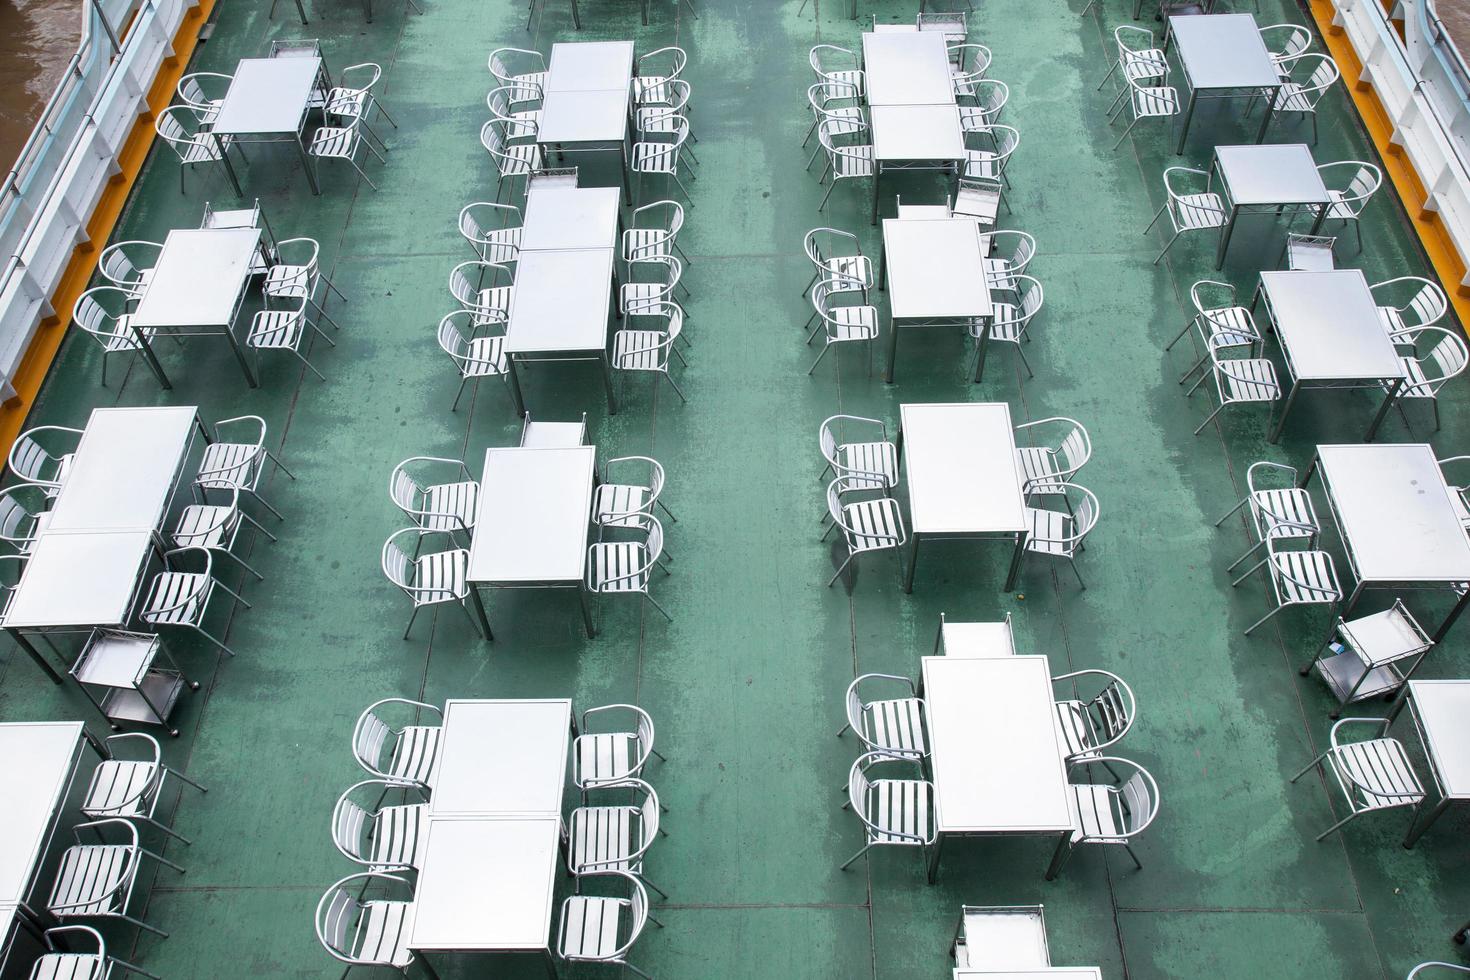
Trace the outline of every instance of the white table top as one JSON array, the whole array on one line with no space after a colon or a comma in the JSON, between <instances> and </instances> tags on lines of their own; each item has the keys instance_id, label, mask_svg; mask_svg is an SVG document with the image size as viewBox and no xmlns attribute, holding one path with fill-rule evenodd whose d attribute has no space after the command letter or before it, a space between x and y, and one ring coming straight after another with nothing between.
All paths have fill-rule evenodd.
<instances>
[{"instance_id":1,"label":"white table top","mask_svg":"<svg viewBox=\"0 0 1470 980\"><path fill-rule=\"evenodd\" d=\"M616 187L542 187L532 187L524 206L520 250L525 251L566 249L617 248L620 190Z\"/></svg>"},{"instance_id":2,"label":"white table top","mask_svg":"<svg viewBox=\"0 0 1470 980\"><path fill-rule=\"evenodd\" d=\"M543 99L541 119L537 129L538 142L545 144L596 143L621 143L626 136L629 114L630 87L625 85L618 88L586 91L580 90L547 91Z\"/></svg>"},{"instance_id":3,"label":"white table top","mask_svg":"<svg viewBox=\"0 0 1470 980\"><path fill-rule=\"evenodd\" d=\"M901 404L902 453L910 499L911 529L915 534L999 534L1020 532L1026 528L1021 473L1018 467L1009 406L1004 403L959 403L951 404Z\"/></svg>"},{"instance_id":4,"label":"white table top","mask_svg":"<svg viewBox=\"0 0 1470 980\"><path fill-rule=\"evenodd\" d=\"M1170 16L1169 25L1181 64L1192 88L1196 90L1209 89L1274 88L1280 85L1280 77L1259 32L1255 17L1246 13Z\"/></svg>"},{"instance_id":5,"label":"white table top","mask_svg":"<svg viewBox=\"0 0 1470 980\"><path fill-rule=\"evenodd\" d=\"M135 327L217 327L227 330L233 322L240 296L248 280L250 263L259 243L261 232L255 228L232 228L228 229L177 229L169 233L133 318Z\"/></svg>"},{"instance_id":6,"label":"white table top","mask_svg":"<svg viewBox=\"0 0 1470 980\"><path fill-rule=\"evenodd\" d=\"M976 222L967 218L883 219L884 258L891 314L896 319L927 319L981 317L992 315L992 305L983 270L983 237Z\"/></svg>"},{"instance_id":7,"label":"white table top","mask_svg":"<svg viewBox=\"0 0 1470 980\"><path fill-rule=\"evenodd\" d=\"M614 251L610 248L539 250L519 253L504 346L506 353L575 353L603 351L607 348L612 297Z\"/></svg>"},{"instance_id":8,"label":"white table top","mask_svg":"<svg viewBox=\"0 0 1470 980\"><path fill-rule=\"evenodd\" d=\"M955 104L955 98L945 34L912 30L903 32L863 33L862 48L869 106Z\"/></svg>"},{"instance_id":9,"label":"white table top","mask_svg":"<svg viewBox=\"0 0 1470 980\"><path fill-rule=\"evenodd\" d=\"M1331 271L1269 271L1261 273L1262 286L1275 323L1278 340L1284 351L1293 376L1299 380L1370 380L1404 378L1402 359L1382 329L1375 302L1361 269L1344 269Z\"/></svg>"},{"instance_id":10,"label":"white table top","mask_svg":"<svg viewBox=\"0 0 1470 980\"><path fill-rule=\"evenodd\" d=\"M937 105L879 105L871 107L870 114L875 156L880 161L963 161L966 155L958 108L951 104Z\"/></svg>"},{"instance_id":11,"label":"white table top","mask_svg":"<svg viewBox=\"0 0 1470 980\"><path fill-rule=\"evenodd\" d=\"M6 788L0 795L0 903L16 904L25 902L47 837L65 793L83 730L82 722L0 723L0 784Z\"/></svg>"},{"instance_id":12,"label":"white table top","mask_svg":"<svg viewBox=\"0 0 1470 980\"><path fill-rule=\"evenodd\" d=\"M1257 144L1215 147L1217 168L1224 182L1230 201L1237 205L1327 204L1330 198L1318 172L1310 149L1304 144Z\"/></svg>"},{"instance_id":13,"label":"white table top","mask_svg":"<svg viewBox=\"0 0 1470 980\"><path fill-rule=\"evenodd\" d=\"M544 92L569 91L626 90L630 87L633 69L634 45L632 41L609 41L605 42L565 42L552 45Z\"/></svg>"},{"instance_id":14,"label":"white table top","mask_svg":"<svg viewBox=\"0 0 1470 980\"><path fill-rule=\"evenodd\" d=\"M1016 654L1010 621L990 622L952 622L945 620L941 630L941 648L943 655L951 657L1008 657Z\"/></svg>"},{"instance_id":15,"label":"white table top","mask_svg":"<svg viewBox=\"0 0 1470 980\"><path fill-rule=\"evenodd\" d=\"M558 448L490 448L486 452L475 532L471 545L468 578L473 583L581 583L585 564L596 453L594 446Z\"/></svg>"},{"instance_id":16,"label":"white table top","mask_svg":"<svg viewBox=\"0 0 1470 980\"><path fill-rule=\"evenodd\" d=\"M1046 656L962 658L922 657L922 671L929 726L937 825L941 833L1007 834L1058 833L1073 828L1062 750L1058 742L1049 665Z\"/></svg>"},{"instance_id":17,"label":"white table top","mask_svg":"<svg viewBox=\"0 0 1470 980\"><path fill-rule=\"evenodd\" d=\"M434 817L427 821L422 862L415 889L414 918L409 948L424 951L542 950L548 947L559 856L560 816L522 817Z\"/></svg>"},{"instance_id":18,"label":"white table top","mask_svg":"<svg viewBox=\"0 0 1470 980\"><path fill-rule=\"evenodd\" d=\"M242 59L239 63L212 127L216 133L244 135L295 133L300 130L310 96L321 68L321 59L312 57Z\"/></svg>"},{"instance_id":19,"label":"white table top","mask_svg":"<svg viewBox=\"0 0 1470 980\"><path fill-rule=\"evenodd\" d=\"M428 782L431 788L430 813L434 815L532 814L557 816L561 813L573 710L569 699L529 700L451 700L445 703L440 750Z\"/></svg>"},{"instance_id":20,"label":"white table top","mask_svg":"<svg viewBox=\"0 0 1470 980\"><path fill-rule=\"evenodd\" d=\"M1458 519L1433 449L1425 444L1376 445L1319 445L1317 462L1344 542L1362 581L1382 583L1470 582L1470 545Z\"/></svg>"},{"instance_id":21,"label":"white table top","mask_svg":"<svg viewBox=\"0 0 1470 980\"><path fill-rule=\"evenodd\" d=\"M4 618L5 628L26 628L120 626L126 624L134 594L152 546L152 532L148 530L100 531L46 532L38 537Z\"/></svg>"},{"instance_id":22,"label":"white table top","mask_svg":"<svg viewBox=\"0 0 1470 980\"><path fill-rule=\"evenodd\" d=\"M1410 680L1409 695L1424 735L1425 748L1448 798L1459 800L1470 799L1470 680Z\"/></svg>"},{"instance_id":23,"label":"white table top","mask_svg":"<svg viewBox=\"0 0 1470 980\"><path fill-rule=\"evenodd\" d=\"M158 527L195 429L195 407L161 407L157 408L100 408L93 411L76 451L70 471L52 509L46 532L80 530L152 530Z\"/></svg>"},{"instance_id":24,"label":"white table top","mask_svg":"<svg viewBox=\"0 0 1470 980\"><path fill-rule=\"evenodd\" d=\"M1030 969L1005 969L997 971L991 971L980 969L954 969L952 980L1062 980L1067 977L1076 980L1102 980L1102 971L1095 967L1049 967Z\"/></svg>"}]
</instances>

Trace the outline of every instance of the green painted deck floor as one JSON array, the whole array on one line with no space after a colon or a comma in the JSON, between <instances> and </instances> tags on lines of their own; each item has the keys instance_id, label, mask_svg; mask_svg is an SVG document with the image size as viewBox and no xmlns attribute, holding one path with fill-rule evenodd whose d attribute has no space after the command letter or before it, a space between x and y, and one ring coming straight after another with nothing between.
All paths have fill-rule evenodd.
<instances>
[{"instance_id":1,"label":"green painted deck floor","mask_svg":"<svg viewBox=\"0 0 1470 980\"><path fill-rule=\"evenodd\" d=\"M324 887L352 870L331 846L327 821L335 797L361 776L347 744L356 715L378 697L573 697L578 707L634 701L652 712L667 761L649 774L671 811L646 869L671 894L631 958L655 977L942 977L960 904L1045 903L1054 963L1100 965L1106 977L1401 977L1420 960L1458 956L1448 937L1470 914L1465 816L1451 810L1411 852L1402 849L1403 813L1366 818L1322 844L1312 838L1334 820L1323 782L1287 780L1325 743L1331 695L1295 672L1327 625L1321 611L1289 611L1249 639L1241 635L1268 603L1260 578L1231 590L1225 568L1248 543L1243 523L1210 524L1242 494L1244 467L1263 457L1305 466L1316 441L1358 441L1377 404L1366 391L1303 398L1282 444L1266 445L1266 413L1246 407L1193 437L1212 400L1175 384L1191 354L1162 347L1183 326L1190 282L1213 277L1213 239L1186 239L1155 267L1160 237L1140 234L1160 200L1162 167L1205 160L1212 143L1251 141L1238 107L1201 110L1182 162L1157 125L1115 151L1098 82L1123 3L1104 0L1102 18L1078 17L1083 0L982 0L971 18L971 38L992 47L1022 141L1011 166L1010 226L1035 234L1046 301L1028 350L1033 379L1002 349L979 387L966 380L969 349L952 330L905 334L896 386L850 351L806 377L803 232L819 224L854 229L877 255L866 181L843 183L822 215L815 173L803 173L808 48L821 41L856 47L859 27L831 2L699 0L699 19L656 0L646 29L627 0L585 0L579 34L560 0L526 33L524 3L426 0L422 17L383 3L369 26L355 0L317 0L309 27L257 1L225 0L195 70L228 71L278 37L322 36L330 67L372 60L386 67L385 103L397 120L387 165L368 164L378 193L328 162L317 198L288 154L256 148L243 178L280 237L320 238L327 270L352 300L329 308L343 326L336 346L312 351L327 383L268 357L262 388L248 390L224 347L204 340L159 348L176 389L163 393L141 365L103 390L95 346L70 337L31 421L80 426L95 405L199 404L206 419L258 413L297 479L269 487L286 520L249 558L266 577L227 625L234 660L187 639L176 646L206 687L180 711L185 734L165 751L211 792L183 798L176 825L196 843L166 849L189 873L165 877L137 903L171 938L139 940L131 958L165 977L329 976L334 966L312 936L311 913ZM633 378L619 414L608 417L595 369L573 365L535 367L526 395L539 418L589 417L600 455L653 454L667 466L674 575L654 584L673 624L632 601L602 603L599 638L587 641L565 594L497 594L489 604L496 642L481 644L457 610L421 618L409 643L399 637L409 609L378 569L380 542L404 522L384 492L393 464L414 454L479 456L484 446L513 444L519 431L504 387L491 382L451 413L457 378L434 340L451 266L470 257L453 224L463 203L493 197L492 164L478 142L492 48L632 36L641 52L676 43L688 50L700 161L685 233L692 353L679 379L689 404ZM1043 882L1050 841L1014 838L951 844L934 887L913 852L885 848L841 872L861 833L838 795L856 745L836 738L847 684L859 672L917 673L942 611L959 620L1013 619L1020 649L1049 655L1054 672L1101 666L1125 676L1137 692L1141 718L1120 749L1150 768L1162 786L1163 813L1137 846L1143 871L1107 847L1080 851L1057 883ZM891 556L864 557L850 583L824 588L837 554L818 541L823 501L816 427L838 411L897 420L900 402L1005 399L1019 419L1072 415L1090 428L1096 453L1081 478L1102 500L1102 521L1081 560L1085 593L1064 568L1029 564L1018 593L1001 592L1009 548L975 542L928 545L910 596ZM155 151L115 239L153 239L197 223L204 200L232 201L222 175L196 173L181 197L175 158ZM1428 271L1397 202L1385 191L1367 209L1362 256L1342 255L1374 280ZM0 721L96 718L77 690L52 685L13 651L0 680ZM1470 450L1466 383L1447 390L1443 431L1431 433L1424 405L1388 417L1381 440L1434 442L1444 456ZM1238 234L1224 276L1247 292L1279 256L1281 226L1261 219ZM1341 89L1325 100L1318 160L1373 158ZM1421 677L1461 677L1470 672L1463 625L1426 662ZM860 1L863 19L911 20L913 0ZM940 199L939 180L920 177L884 185L913 203ZM1305 20L1296 6L1265 0L1261 23ZM538 975L538 963L495 962L496 975ZM487 964L440 962L444 975L483 975ZM1436 623L1448 603L1419 595L1413 605ZM591 165L583 182L612 182Z\"/></svg>"}]
</instances>

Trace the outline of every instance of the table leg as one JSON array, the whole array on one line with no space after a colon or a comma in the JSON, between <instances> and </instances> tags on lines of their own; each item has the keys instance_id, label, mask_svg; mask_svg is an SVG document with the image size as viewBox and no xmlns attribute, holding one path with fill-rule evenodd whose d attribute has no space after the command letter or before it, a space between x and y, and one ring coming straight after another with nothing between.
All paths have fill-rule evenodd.
<instances>
[{"instance_id":1,"label":"table leg","mask_svg":"<svg viewBox=\"0 0 1470 980\"><path fill-rule=\"evenodd\" d=\"M299 130L294 141L297 147L309 185L314 195L320 195L319 184L308 153L301 139Z\"/></svg>"},{"instance_id":2,"label":"table leg","mask_svg":"<svg viewBox=\"0 0 1470 980\"><path fill-rule=\"evenodd\" d=\"M610 362L605 352L599 358L602 366L609 411L609 414L616 415L618 408L616 399Z\"/></svg>"},{"instance_id":3,"label":"table leg","mask_svg":"<svg viewBox=\"0 0 1470 980\"><path fill-rule=\"evenodd\" d=\"M934 884L937 880L945 835L937 834L935 844L931 847L927 870L927 879L930 884Z\"/></svg>"},{"instance_id":4,"label":"table leg","mask_svg":"<svg viewBox=\"0 0 1470 980\"><path fill-rule=\"evenodd\" d=\"M53 682L58 685L62 683L62 678L36 648L19 630L10 630L11 634L20 648L29 655L32 659Z\"/></svg>"},{"instance_id":5,"label":"table leg","mask_svg":"<svg viewBox=\"0 0 1470 980\"><path fill-rule=\"evenodd\" d=\"M1265 101L1265 106L1263 114L1263 119L1255 140L1257 144L1263 143L1266 136L1269 125L1274 113L1274 105L1279 92L1279 88L1271 90Z\"/></svg>"},{"instance_id":6,"label":"table leg","mask_svg":"<svg viewBox=\"0 0 1470 980\"><path fill-rule=\"evenodd\" d=\"M890 346L887 371L885 381L891 385L894 381L895 367L898 343L898 336L899 328L896 318L890 317Z\"/></svg>"},{"instance_id":7,"label":"table leg","mask_svg":"<svg viewBox=\"0 0 1470 980\"><path fill-rule=\"evenodd\" d=\"M243 372L249 387L254 388L259 387L258 382L251 370L247 360L234 335L232 328L226 328L225 333L228 342Z\"/></svg>"},{"instance_id":8,"label":"table leg","mask_svg":"<svg viewBox=\"0 0 1470 980\"><path fill-rule=\"evenodd\" d=\"M1433 636L1433 640L1436 644L1440 643L1464 610L1470 599L1470 588L1459 599L1454 607Z\"/></svg>"},{"instance_id":9,"label":"table leg","mask_svg":"<svg viewBox=\"0 0 1470 980\"><path fill-rule=\"evenodd\" d=\"M977 384L981 383L986 359L989 341L989 322L984 318L979 318L982 327L981 334L977 341L977 351L976 366L973 383Z\"/></svg>"},{"instance_id":10,"label":"table leg","mask_svg":"<svg viewBox=\"0 0 1470 980\"><path fill-rule=\"evenodd\" d=\"M224 167L225 171L237 197L243 197L243 192L237 176L226 151L226 145L221 137L216 134L212 134L216 148Z\"/></svg>"},{"instance_id":11,"label":"table leg","mask_svg":"<svg viewBox=\"0 0 1470 980\"><path fill-rule=\"evenodd\" d=\"M571 8L574 24L574 29L580 30L581 28L579 9L577 0L571 0Z\"/></svg>"},{"instance_id":12,"label":"table leg","mask_svg":"<svg viewBox=\"0 0 1470 980\"><path fill-rule=\"evenodd\" d=\"M166 390L171 390L172 386L158 361L149 341L135 326L133 330L135 340L139 343L139 348L148 366L159 382L162 388Z\"/></svg>"},{"instance_id":13,"label":"table leg","mask_svg":"<svg viewBox=\"0 0 1470 980\"><path fill-rule=\"evenodd\" d=\"M1016 536L1016 542L1010 567L1004 589L1007 593L1013 589L1017 578L1025 551L1025 544L1027 536L1025 532L1019 532Z\"/></svg>"},{"instance_id":14,"label":"table leg","mask_svg":"<svg viewBox=\"0 0 1470 980\"><path fill-rule=\"evenodd\" d=\"M620 180L622 188L624 205L632 206L630 182L628 175L628 154L625 146L622 151L622 159L620 169Z\"/></svg>"},{"instance_id":15,"label":"table leg","mask_svg":"<svg viewBox=\"0 0 1470 980\"><path fill-rule=\"evenodd\" d=\"M872 225L876 226L877 224L882 166L880 162L875 162L873 181L873 192ZM834 169L833 180L835 184L837 178Z\"/></svg>"},{"instance_id":16,"label":"table leg","mask_svg":"<svg viewBox=\"0 0 1470 980\"><path fill-rule=\"evenodd\" d=\"M1054 880L1064 863L1069 852L1069 833L1063 832L1058 838L1058 843L1052 860L1045 875L1045 879L1049 881Z\"/></svg>"},{"instance_id":17,"label":"table leg","mask_svg":"<svg viewBox=\"0 0 1470 980\"><path fill-rule=\"evenodd\" d=\"M552 980L557 980L558 974L556 966L552 955L549 949L545 949L542 954L543 960L548 976Z\"/></svg>"},{"instance_id":18,"label":"table leg","mask_svg":"<svg viewBox=\"0 0 1470 980\"><path fill-rule=\"evenodd\" d=\"M1297 488L1301 489L1305 489L1316 471L1318 463L1318 456L1314 453L1307 467L1303 470L1302 474L1297 483Z\"/></svg>"},{"instance_id":19,"label":"table leg","mask_svg":"<svg viewBox=\"0 0 1470 980\"><path fill-rule=\"evenodd\" d=\"M302 0L294 0L302 23L304 25L308 23Z\"/></svg>"},{"instance_id":20,"label":"table leg","mask_svg":"<svg viewBox=\"0 0 1470 980\"><path fill-rule=\"evenodd\" d=\"M1189 100L1182 121L1180 137L1176 149L1176 155L1182 155L1183 153L1193 114L1197 104L1197 91L1191 86Z\"/></svg>"},{"instance_id":21,"label":"table leg","mask_svg":"<svg viewBox=\"0 0 1470 980\"><path fill-rule=\"evenodd\" d=\"M1319 207L1318 214L1308 234L1314 236L1318 235L1320 229L1326 218L1329 204L1323 204Z\"/></svg>"},{"instance_id":22,"label":"table leg","mask_svg":"<svg viewBox=\"0 0 1470 980\"><path fill-rule=\"evenodd\" d=\"M878 287L879 291L886 291L886 285L888 276L888 272L886 264L886 242L880 242L879 280Z\"/></svg>"},{"instance_id":23,"label":"table leg","mask_svg":"<svg viewBox=\"0 0 1470 980\"><path fill-rule=\"evenodd\" d=\"M1352 611L1364 590L1364 583L1358 582L1355 586L1342 612L1344 618Z\"/></svg>"},{"instance_id":24,"label":"table leg","mask_svg":"<svg viewBox=\"0 0 1470 980\"><path fill-rule=\"evenodd\" d=\"M1281 414L1275 426L1268 437L1268 442L1274 444L1279 441L1288 416L1301 385L1299 381L1293 381L1282 408Z\"/></svg>"},{"instance_id":25,"label":"table leg","mask_svg":"<svg viewBox=\"0 0 1470 980\"><path fill-rule=\"evenodd\" d=\"M906 594L911 594L917 561L921 536L916 533L912 535L912 548L904 583L904 589Z\"/></svg>"},{"instance_id":26,"label":"table leg","mask_svg":"<svg viewBox=\"0 0 1470 980\"><path fill-rule=\"evenodd\" d=\"M1428 812L1427 817L1423 812L1427 797L1416 810L1413 821L1403 843L1404 849L1412 849L1417 841L1448 807L1450 800L1446 797L1442 796L1433 809Z\"/></svg>"},{"instance_id":27,"label":"table leg","mask_svg":"<svg viewBox=\"0 0 1470 980\"><path fill-rule=\"evenodd\" d=\"M476 617L482 630L484 636L487 641L493 641L493 637L481 594L479 588L472 583L469 592Z\"/></svg>"},{"instance_id":28,"label":"table leg","mask_svg":"<svg viewBox=\"0 0 1470 980\"><path fill-rule=\"evenodd\" d=\"M516 359L514 355L507 355L507 376L515 410L518 417L524 418L526 412L521 388L516 367Z\"/></svg>"},{"instance_id":29,"label":"table leg","mask_svg":"<svg viewBox=\"0 0 1470 980\"><path fill-rule=\"evenodd\" d=\"M589 639L595 638L596 633L587 591L583 586L579 585L577 589L586 634Z\"/></svg>"},{"instance_id":30,"label":"table leg","mask_svg":"<svg viewBox=\"0 0 1470 980\"><path fill-rule=\"evenodd\" d=\"M1239 213L1238 206L1232 205L1229 218L1222 232L1218 249L1216 269L1222 268L1228 248Z\"/></svg>"},{"instance_id":31,"label":"table leg","mask_svg":"<svg viewBox=\"0 0 1470 980\"><path fill-rule=\"evenodd\" d=\"M1380 425L1400 392L1404 383L1402 378L1396 380L1390 390L1386 392L1383 402L1373 420L1364 437L1364 442L1372 442Z\"/></svg>"}]
</instances>

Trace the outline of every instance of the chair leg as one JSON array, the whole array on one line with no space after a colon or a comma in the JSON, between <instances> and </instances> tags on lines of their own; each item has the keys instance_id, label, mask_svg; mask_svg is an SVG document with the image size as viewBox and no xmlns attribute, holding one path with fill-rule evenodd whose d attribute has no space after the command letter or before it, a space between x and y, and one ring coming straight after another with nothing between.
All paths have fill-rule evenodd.
<instances>
[{"instance_id":1,"label":"chair leg","mask_svg":"<svg viewBox=\"0 0 1470 980\"><path fill-rule=\"evenodd\" d=\"M1259 549L1265 545L1266 539L1259 540L1238 558L1237 560L1227 567L1227 573L1231 572L1249 557L1256 553Z\"/></svg>"},{"instance_id":2,"label":"chair leg","mask_svg":"<svg viewBox=\"0 0 1470 980\"><path fill-rule=\"evenodd\" d=\"M1243 498L1216 521L1213 526L1218 527L1227 519L1239 511L1248 502L1249 498Z\"/></svg>"},{"instance_id":3,"label":"chair leg","mask_svg":"<svg viewBox=\"0 0 1470 980\"><path fill-rule=\"evenodd\" d=\"M177 839L187 846L192 846L192 841L181 834L169 826L154 818L148 817L146 821L169 836Z\"/></svg>"},{"instance_id":4,"label":"chair leg","mask_svg":"<svg viewBox=\"0 0 1470 980\"><path fill-rule=\"evenodd\" d=\"M468 376L464 376L458 390L455 398L452 404L451 411L453 412L457 411L457 405L469 380Z\"/></svg>"},{"instance_id":5,"label":"chair leg","mask_svg":"<svg viewBox=\"0 0 1470 980\"><path fill-rule=\"evenodd\" d=\"M1170 342L1165 348L1166 352L1172 349L1173 346L1189 332L1190 328L1194 325L1194 320L1189 320L1184 327Z\"/></svg>"},{"instance_id":6,"label":"chair leg","mask_svg":"<svg viewBox=\"0 0 1470 980\"><path fill-rule=\"evenodd\" d=\"M404 640L408 640L414 622L421 607L416 604L404 633L403 638Z\"/></svg>"},{"instance_id":7,"label":"chair leg","mask_svg":"<svg viewBox=\"0 0 1470 980\"><path fill-rule=\"evenodd\" d=\"M1236 587L1243 581L1258 570L1267 563L1268 558L1264 558L1231 582L1232 588Z\"/></svg>"},{"instance_id":8,"label":"chair leg","mask_svg":"<svg viewBox=\"0 0 1470 980\"><path fill-rule=\"evenodd\" d=\"M1227 403L1223 401L1194 431L1195 437L1207 426L1208 426L1223 409Z\"/></svg>"},{"instance_id":9,"label":"chair leg","mask_svg":"<svg viewBox=\"0 0 1470 980\"><path fill-rule=\"evenodd\" d=\"M1167 200L1164 205L1160 207L1145 230L1144 235L1150 234L1149 233L1162 215L1167 207Z\"/></svg>"},{"instance_id":10,"label":"chair leg","mask_svg":"<svg viewBox=\"0 0 1470 980\"><path fill-rule=\"evenodd\" d=\"M657 500L658 506L662 509L672 522L677 523L678 519L672 513L666 505L661 500Z\"/></svg>"},{"instance_id":11,"label":"chair leg","mask_svg":"<svg viewBox=\"0 0 1470 980\"><path fill-rule=\"evenodd\" d=\"M668 622L672 623L672 617L651 595L645 592L643 597L656 608L665 618Z\"/></svg>"},{"instance_id":12,"label":"chair leg","mask_svg":"<svg viewBox=\"0 0 1470 980\"><path fill-rule=\"evenodd\" d=\"M139 928L155 934L164 939L168 938L168 933L137 918L121 913L118 917L127 922Z\"/></svg>"},{"instance_id":13,"label":"chair leg","mask_svg":"<svg viewBox=\"0 0 1470 980\"><path fill-rule=\"evenodd\" d=\"M207 789L178 770L172 769L168 769L169 773L202 793L208 793Z\"/></svg>"},{"instance_id":14,"label":"chair leg","mask_svg":"<svg viewBox=\"0 0 1470 980\"><path fill-rule=\"evenodd\" d=\"M868 843L859 851L851 857L848 861L841 865L839 869L844 871L859 858L861 857L871 848L872 844Z\"/></svg>"},{"instance_id":15,"label":"chair leg","mask_svg":"<svg viewBox=\"0 0 1470 980\"><path fill-rule=\"evenodd\" d=\"M1181 232L1176 232L1152 263L1156 266L1172 247L1180 236Z\"/></svg>"},{"instance_id":16,"label":"chair leg","mask_svg":"<svg viewBox=\"0 0 1470 980\"><path fill-rule=\"evenodd\" d=\"M1249 636L1254 630L1258 628L1286 607L1286 603L1277 606L1245 631L1244 635Z\"/></svg>"},{"instance_id":17,"label":"chair leg","mask_svg":"<svg viewBox=\"0 0 1470 980\"><path fill-rule=\"evenodd\" d=\"M847 558L834 574L827 584L827 587L830 588L851 563L855 555L851 554Z\"/></svg>"},{"instance_id":18,"label":"chair leg","mask_svg":"<svg viewBox=\"0 0 1470 980\"><path fill-rule=\"evenodd\" d=\"M1086 586L1075 561L1075 557L1069 559L1070 565L1078 581L1081 590L1086 591Z\"/></svg>"},{"instance_id":19,"label":"chair leg","mask_svg":"<svg viewBox=\"0 0 1470 980\"><path fill-rule=\"evenodd\" d=\"M1318 843L1334 832L1338 830L1358 816L1356 811L1351 813L1346 817L1331 826L1315 838Z\"/></svg>"},{"instance_id":20,"label":"chair leg","mask_svg":"<svg viewBox=\"0 0 1470 980\"><path fill-rule=\"evenodd\" d=\"M1137 870L1142 870L1143 866L1132 849L1130 844L1123 844L1125 850L1133 861Z\"/></svg>"},{"instance_id":21,"label":"chair leg","mask_svg":"<svg viewBox=\"0 0 1470 980\"><path fill-rule=\"evenodd\" d=\"M831 348L833 344L827 343L822 349L817 358L813 363L807 372L808 376L812 375L818 365L825 355Z\"/></svg>"},{"instance_id":22,"label":"chair leg","mask_svg":"<svg viewBox=\"0 0 1470 980\"><path fill-rule=\"evenodd\" d=\"M687 399L678 385L667 370L662 373L668 381L680 398L682 403L687 404Z\"/></svg>"}]
</instances>

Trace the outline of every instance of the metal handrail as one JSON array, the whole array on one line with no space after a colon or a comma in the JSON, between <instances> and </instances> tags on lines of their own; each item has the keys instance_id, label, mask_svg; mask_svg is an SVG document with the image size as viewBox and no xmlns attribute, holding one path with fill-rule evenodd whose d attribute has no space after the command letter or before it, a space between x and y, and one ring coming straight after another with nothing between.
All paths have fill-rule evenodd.
<instances>
[{"instance_id":1,"label":"metal handrail","mask_svg":"<svg viewBox=\"0 0 1470 980\"><path fill-rule=\"evenodd\" d=\"M1422 25L1425 29L1425 36L1433 39L1433 49L1440 59L1450 77L1457 83L1458 95L1462 101L1470 101L1470 68L1437 13L1433 0L1420 0L1419 5Z\"/></svg>"}]
</instances>

